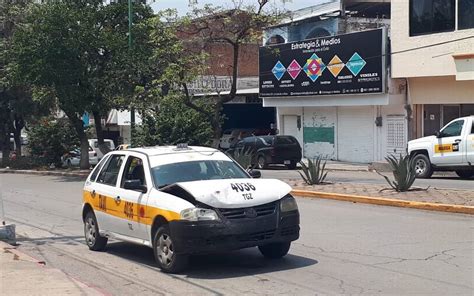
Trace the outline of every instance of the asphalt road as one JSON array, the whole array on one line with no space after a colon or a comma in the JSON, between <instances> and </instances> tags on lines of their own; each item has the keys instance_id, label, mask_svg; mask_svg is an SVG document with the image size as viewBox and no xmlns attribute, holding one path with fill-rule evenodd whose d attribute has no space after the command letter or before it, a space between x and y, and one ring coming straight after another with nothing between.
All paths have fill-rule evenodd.
<instances>
[{"instance_id":1,"label":"asphalt road","mask_svg":"<svg viewBox=\"0 0 474 296\"><path fill-rule=\"evenodd\" d=\"M452 189L457 189L474 190L474 178L467 180L460 179L459 177L452 172L436 172L431 179L417 179L414 184L414 186L424 187ZM374 172L354 171L329 171L327 176L326 181L340 183L351 183L374 184L382 184L387 185L385 179L381 176ZM297 170L291 170L283 169L280 167L273 167L262 171L262 177L266 178L289 179L301 179L301 176L299 175ZM392 178L392 174L384 172L383 174Z\"/></svg>"},{"instance_id":2,"label":"asphalt road","mask_svg":"<svg viewBox=\"0 0 474 296\"><path fill-rule=\"evenodd\" d=\"M195 257L191 261L190 269L181 275L169 275L161 273L155 266L151 249L122 242L110 242L106 252L90 252L84 244L81 217L81 197L82 181L71 178L0 174L0 183L7 220L16 223L21 245L20 250L45 261L48 266L62 269L67 273L112 295L159 295L163 294L198 295L279 295L387 294L473 295L474 220L472 216L348 203L335 201L298 198L302 223L301 238L293 244L289 255L279 261L265 260L255 248L230 253Z\"/></svg>"}]
</instances>

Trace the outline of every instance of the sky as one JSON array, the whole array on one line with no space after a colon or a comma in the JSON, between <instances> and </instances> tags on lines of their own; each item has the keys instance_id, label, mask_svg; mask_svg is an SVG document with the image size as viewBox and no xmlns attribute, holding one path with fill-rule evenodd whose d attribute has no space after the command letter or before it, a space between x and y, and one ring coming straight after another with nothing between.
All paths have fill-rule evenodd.
<instances>
[{"instance_id":1,"label":"sky","mask_svg":"<svg viewBox=\"0 0 474 296\"><path fill-rule=\"evenodd\" d=\"M189 9L188 6L190 0L157 0L151 5L155 11L163 9L173 8L178 10L178 15L183 15L187 13ZM281 8L285 8L289 10L294 10L330 1L330 0L271 0L271 5L276 5ZM211 4L224 7L227 6L232 5L232 1L228 0L197 0L199 6L206 4ZM257 3L257 0L240 0L247 4L252 4ZM286 3L282 2L286 1Z\"/></svg>"}]
</instances>

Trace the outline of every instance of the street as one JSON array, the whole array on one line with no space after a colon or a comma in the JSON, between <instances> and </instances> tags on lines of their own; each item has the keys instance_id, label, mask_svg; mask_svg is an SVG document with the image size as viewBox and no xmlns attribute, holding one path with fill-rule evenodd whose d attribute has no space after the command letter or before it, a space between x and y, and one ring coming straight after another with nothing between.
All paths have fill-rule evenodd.
<instances>
[{"instance_id":1,"label":"street","mask_svg":"<svg viewBox=\"0 0 474 296\"><path fill-rule=\"evenodd\" d=\"M460 178L453 172L437 172L429 179L416 179L414 186L422 187L425 188L429 186L433 188L461 189L470 190L474 190L474 177L469 180L464 180ZM378 184L388 185L384 178L375 172L351 171L329 171L326 180L327 182L344 183ZM289 170L276 166L262 171L262 177L267 178L290 179L302 180L297 170ZM392 172L383 172L381 173L393 179Z\"/></svg>"},{"instance_id":2,"label":"street","mask_svg":"<svg viewBox=\"0 0 474 296\"><path fill-rule=\"evenodd\" d=\"M90 252L84 243L81 216L81 193L83 181L75 178L1 174L0 179L1 193L3 197L7 220L16 223L21 251L46 262L47 266L61 269L68 274L109 294L124 295L189 294L193 295L280 294L290 295L387 294L472 295L473 288L474 221L470 215L451 214L323 200L298 198L301 215L301 238L293 244L289 255L280 261L265 260L255 248L224 254L193 257L189 270L180 275L168 275L160 272L155 263L151 249L126 243L110 241L106 252Z\"/></svg>"}]
</instances>

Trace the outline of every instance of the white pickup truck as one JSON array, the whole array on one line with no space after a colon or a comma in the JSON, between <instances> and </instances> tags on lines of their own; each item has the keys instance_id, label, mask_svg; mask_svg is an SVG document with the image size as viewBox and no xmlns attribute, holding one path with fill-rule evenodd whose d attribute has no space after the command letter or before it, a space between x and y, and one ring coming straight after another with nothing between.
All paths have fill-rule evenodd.
<instances>
[{"instance_id":1,"label":"white pickup truck","mask_svg":"<svg viewBox=\"0 0 474 296\"><path fill-rule=\"evenodd\" d=\"M458 176L462 178L469 178L474 176L474 116L469 116L456 119L450 122L434 135L413 140L408 142L408 152L411 156L416 170L417 177L422 178L430 178L434 171L455 171Z\"/></svg>"}]
</instances>

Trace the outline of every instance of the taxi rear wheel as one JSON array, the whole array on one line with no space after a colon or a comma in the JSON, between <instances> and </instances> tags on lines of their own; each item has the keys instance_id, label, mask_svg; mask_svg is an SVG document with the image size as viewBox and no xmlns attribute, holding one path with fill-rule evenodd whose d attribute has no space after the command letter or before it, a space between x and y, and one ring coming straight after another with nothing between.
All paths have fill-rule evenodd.
<instances>
[{"instance_id":1,"label":"taxi rear wheel","mask_svg":"<svg viewBox=\"0 0 474 296\"><path fill-rule=\"evenodd\" d=\"M277 259L282 257L286 255L288 252L290 248L291 244L291 242L282 242L280 243L273 243L265 245L259 246L258 247L263 256L267 258L273 259Z\"/></svg>"},{"instance_id":2,"label":"taxi rear wheel","mask_svg":"<svg viewBox=\"0 0 474 296\"><path fill-rule=\"evenodd\" d=\"M96 251L100 251L105 249L108 239L105 237L100 236L97 221L95 216L93 212L89 211L86 215L84 222L84 230L86 243L90 250Z\"/></svg>"},{"instance_id":3,"label":"taxi rear wheel","mask_svg":"<svg viewBox=\"0 0 474 296\"><path fill-rule=\"evenodd\" d=\"M168 225L162 225L157 231L154 237L153 246L154 253L156 262L161 270L167 273L177 273L185 269L188 263L188 255L178 254L175 253L173 241Z\"/></svg>"}]
</instances>

